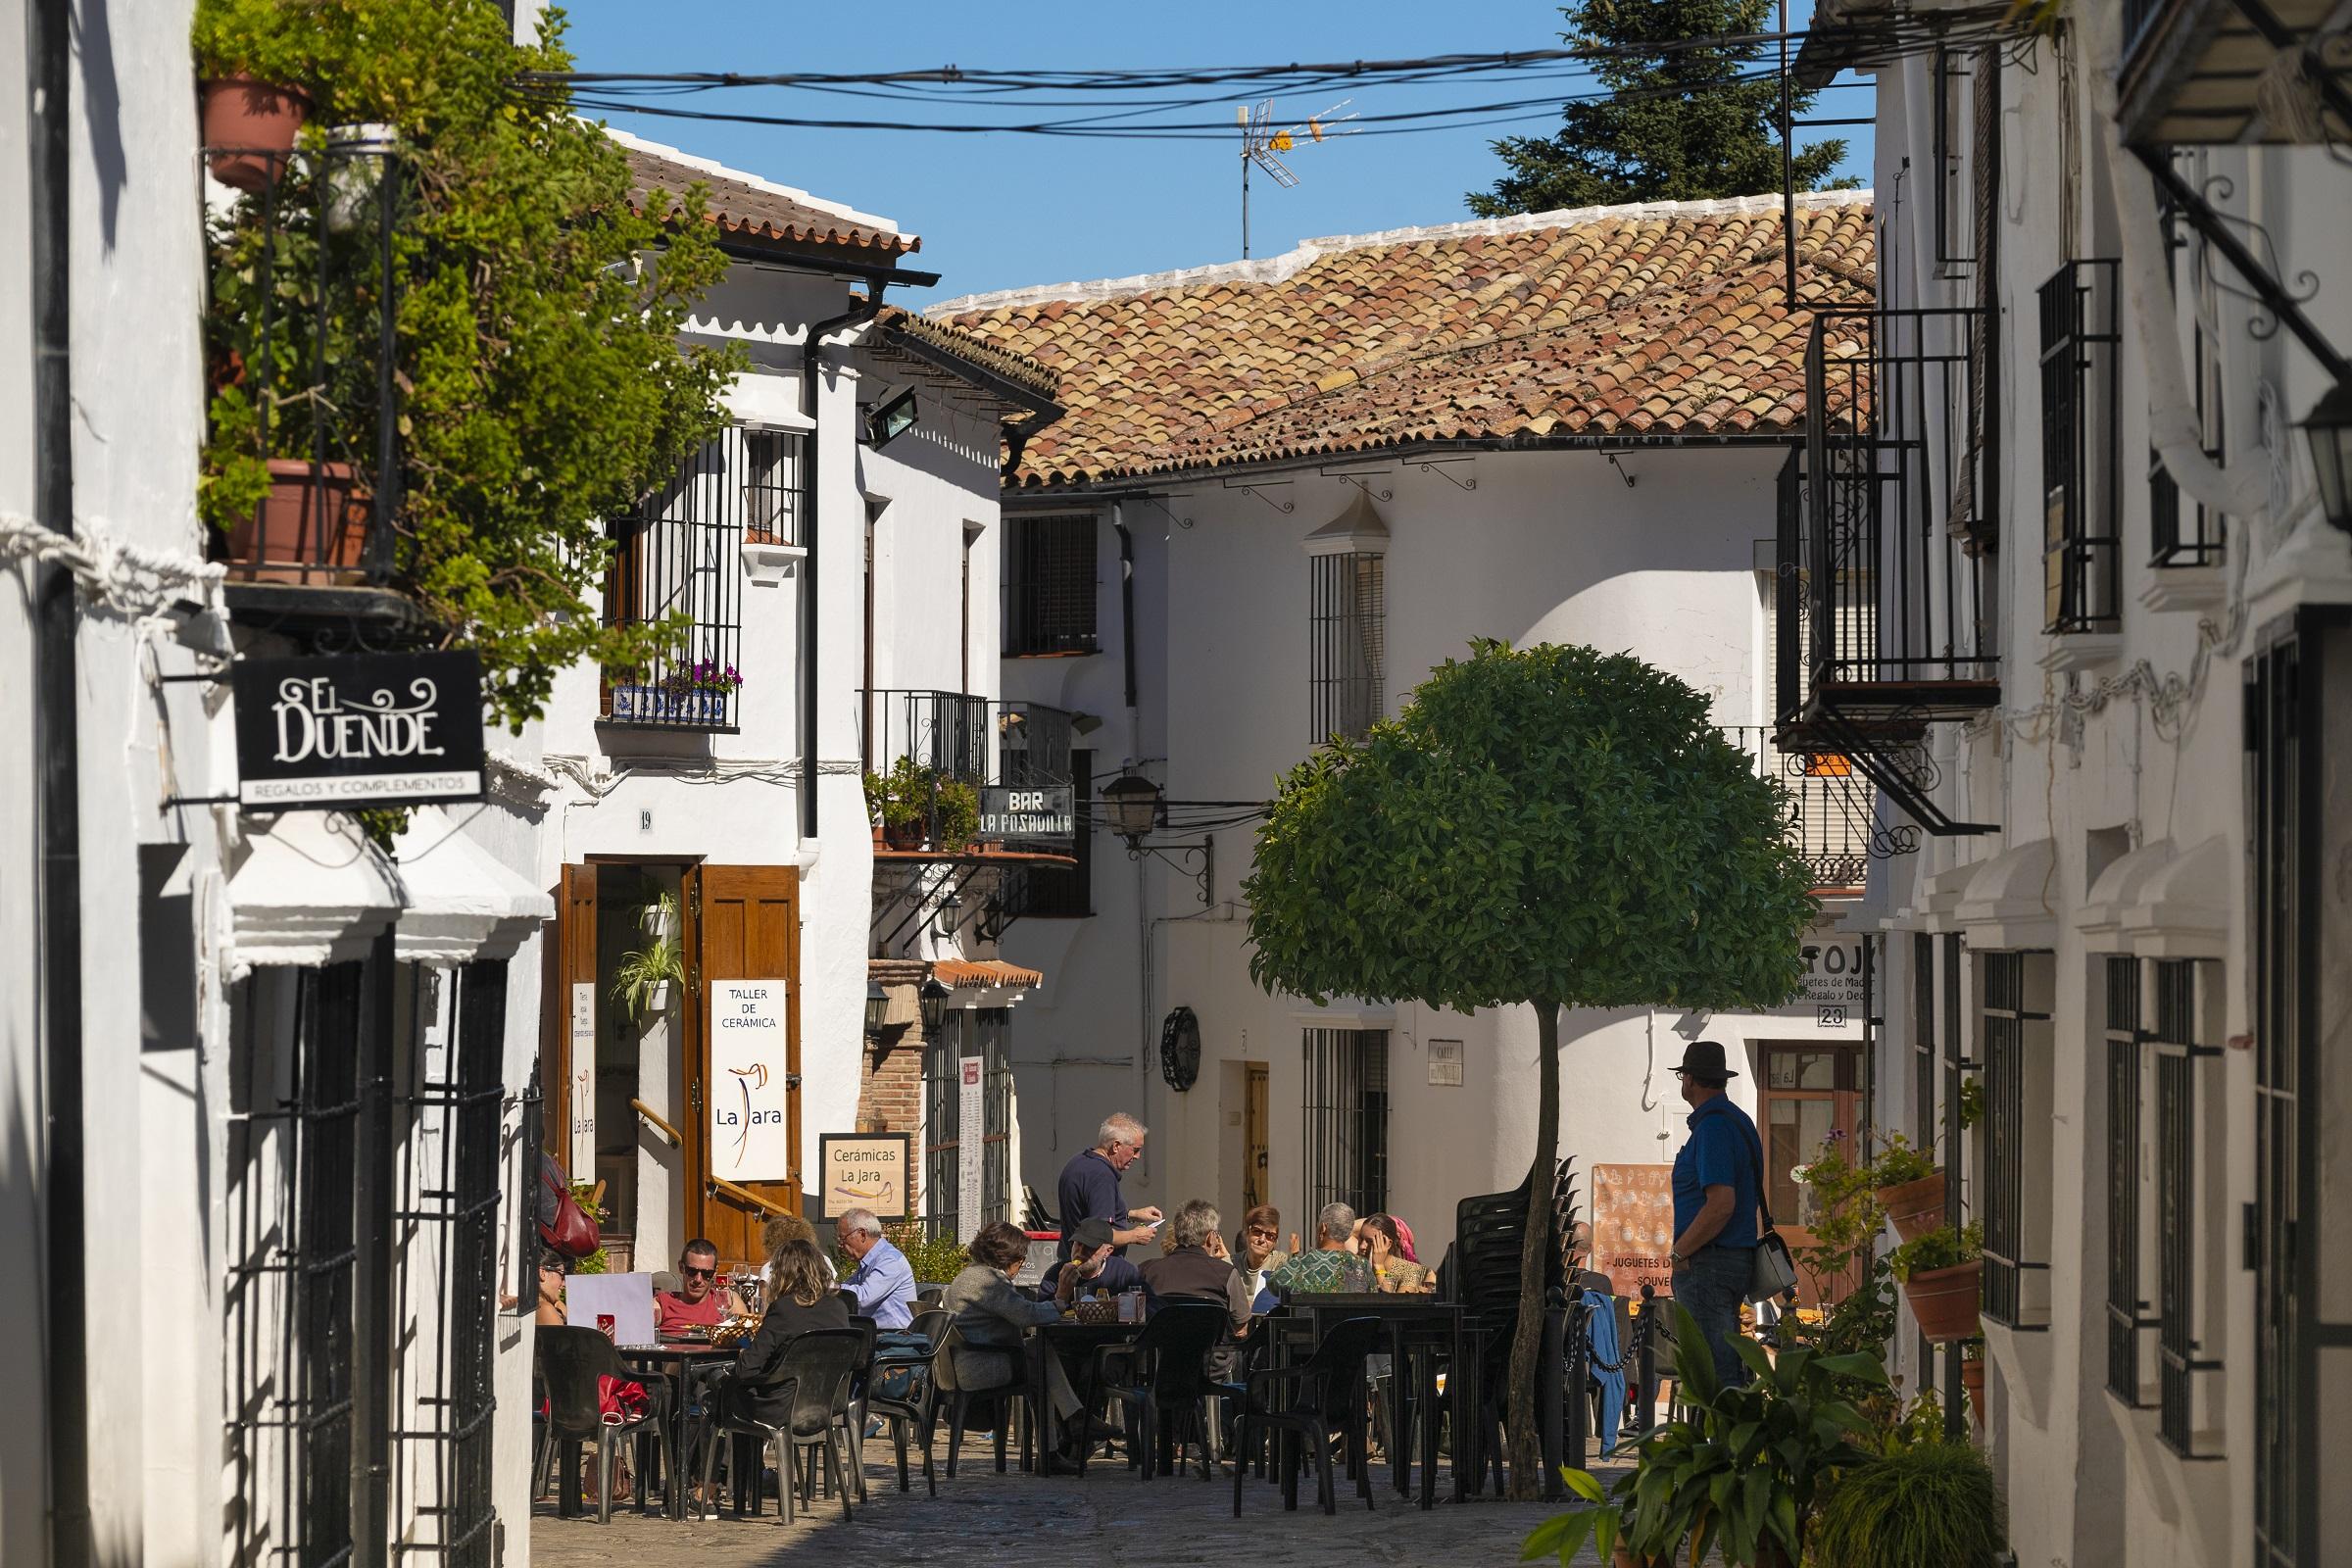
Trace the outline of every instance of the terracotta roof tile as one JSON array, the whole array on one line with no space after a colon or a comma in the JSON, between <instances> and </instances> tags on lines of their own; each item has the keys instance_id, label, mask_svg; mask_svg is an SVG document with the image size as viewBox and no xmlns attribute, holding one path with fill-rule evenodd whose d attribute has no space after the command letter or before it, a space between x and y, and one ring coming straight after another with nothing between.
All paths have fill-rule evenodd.
<instances>
[{"instance_id":1,"label":"terracotta roof tile","mask_svg":"<svg viewBox=\"0 0 2352 1568\"><path fill-rule=\"evenodd\" d=\"M1143 278L951 301L930 314L982 341L1054 366L1065 417L1030 440L1009 482L1037 487L1377 449L1423 440L1665 432L1698 436L1788 433L1803 426L1805 320L1786 313L1779 199L1595 209L1364 238L1310 241L1282 258ZM1846 295L1873 271L1873 239L1867 194L1806 198L1798 213L1799 279Z\"/></svg>"},{"instance_id":2,"label":"terracotta roof tile","mask_svg":"<svg viewBox=\"0 0 2352 1568\"><path fill-rule=\"evenodd\" d=\"M832 208L812 197L740 176L674 151L616 135L631 172L630 206L643 215L652 194L660 190L667 199L660 216L667 221L689 185L699 181L709 188L708 216L725 237L745 237L791 245L849 249L872 253L873 259L884 261L918 250L920 236L899 232L886 220Z\"/></svg>"}]
</instances>

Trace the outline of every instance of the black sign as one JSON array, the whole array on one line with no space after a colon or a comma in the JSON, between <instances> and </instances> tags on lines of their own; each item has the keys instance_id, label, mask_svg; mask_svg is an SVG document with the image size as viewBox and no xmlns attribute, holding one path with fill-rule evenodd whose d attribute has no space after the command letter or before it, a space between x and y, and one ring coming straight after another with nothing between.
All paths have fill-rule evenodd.
<instances>
[{"instance_id":1,"label":"black sign","mask_svg":"<svg viewBox=\"0 0 2352 1568\"><path fill-rule=\"evenodd\" d=\"M231 666L241 806L262 810L319 809L480 799L484 790L480 660L470 651L312 658L249 659Z\"/></svg>"},{"instance_id":2,"label":"black sign","mask_svg":"<svg viewBox=\"0 0 2352 1568\"><path fill-rule=\"evenodd\" d=\"M981 789L979 840L1025 844L1066 853L1074 848L1076 828L1073 791L1071 787L987 786Z\"/></svg>"}]
</instances>

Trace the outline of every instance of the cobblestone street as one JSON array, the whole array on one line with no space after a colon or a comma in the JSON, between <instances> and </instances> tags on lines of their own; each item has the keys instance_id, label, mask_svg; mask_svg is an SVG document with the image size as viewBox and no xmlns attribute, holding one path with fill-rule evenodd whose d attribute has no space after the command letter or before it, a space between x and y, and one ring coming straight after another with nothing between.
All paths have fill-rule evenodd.
<instances>
[{"instance_id":1,"label":"cobblestone street","mask_svg":"<svg viewBox=\"0 0 2352 1568\"><path fill-rule=\"evenodd\" d=\"M1087 1564L1097 1568L1159 1568L1201 1563L1275 1564L1319 1568L1365 1565L1504 1565L1518 1562L1522 1539L1556 1506L1481 1499L1423 1512L1388 1487L1386 1466L1375 1466L1375 1508L1367 1510L1344 1484L1339 1515L1328 1518L1312 1505L1311 1479L1302 1485L1299 1510L1286 1514L1276 1487L1253 1479L1246 1486L1242 1518L1232 1517L1230 1475L1211 1485L1193 1477L1143 1483L1117 1463L1098 1463L1083 1482L1074 1477L1034 1478L1012 1466L1001 1477L985 1454L950 1483L942 1470L938 1499L927 1497L917 1470L910 1493L898 1493L888 1442L875 1441L864 1453L870 1500L845 1525L836 1504L825 1501L785 1529L772 1507L758 1518L680 1521L616 1511L610 1526L556 1518L552 1505L542 1502L532 1519L531 1561L538 1568L602 1568L609 1564L679 1563L696 1568L747 1568L852 1561L876 1564Z\"/></svg>"}]
</instances>

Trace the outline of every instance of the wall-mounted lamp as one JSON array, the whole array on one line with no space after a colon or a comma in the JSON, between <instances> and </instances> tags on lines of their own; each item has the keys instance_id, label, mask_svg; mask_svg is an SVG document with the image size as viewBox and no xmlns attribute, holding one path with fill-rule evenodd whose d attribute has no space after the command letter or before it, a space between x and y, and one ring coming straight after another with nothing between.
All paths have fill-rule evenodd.
<instances>
[{"instance_id":1,"label":"wall-mounted lamp","mask_svg":"<svg viewBox=\"0 0 2352 1568\"><path fill-rule=\"evenodd\" d=\"M2311 411L2302 423L2309 441L2323 512L2329 524L2352 534L2352 382L2338 380Z\"/></svg>"},{"instance_id":2,"label":"wall-mounted lamp","mask_svg":"<svg viewBox=\"0 0 2352 1568\"><path fill-rule=\"evenodd\" d=\"M935 908L934 931L941 938L954 938L960 924L961 910L960 897L952 893L940 901Z\"/></svg>"},{"instance_id":3,"label":"wall-mounted lamp","mask_svg":"<svg viewBox=\"0 0 2352 1568\"><path fill-rule=\"evenodd\" d=\"M886 1025L889 1008L888 996L878 981L869 980L864 1004L864 1032L869 1043L877 1042Z\"/></svg>"},{"instance_id":4,"label":"wall-mounted lamp","mask_svg":"<svg viewBox=\"0 0 2352 1568\"><path fill-rule=\"evenodd\" d=\"M918 419L915 391L909 387L875 405L865 417L865 432L868 444L877 450L913 427Z\"/></svg>"},{"instance_id":5,"label":"wall-mounted lamp","mask_svg":"<svg viewBox=\"0 0 2352 1568\"><path fill-rule=\"evenodd\" d=\"M943 1025L948 1002L951 995L950 989L935 978L927 978L918 992L918 1007L926 1038L935 1038Z\"/></svg>"},{"instance_id":6,"label":"wall-mounted lamp","mask_svg":"<svg viewBox=\"0 0 2352 1568\"><path fill-rule=\"evenodd\" d=\"M1131 855L1138 853L1138 841L1155 829L1160 821L1163 793L1158 785L1140 773L1128 772L1108 784L1102 791L1105 822L1113 833L1127 841Z\"/></svg>"}]
</instances>

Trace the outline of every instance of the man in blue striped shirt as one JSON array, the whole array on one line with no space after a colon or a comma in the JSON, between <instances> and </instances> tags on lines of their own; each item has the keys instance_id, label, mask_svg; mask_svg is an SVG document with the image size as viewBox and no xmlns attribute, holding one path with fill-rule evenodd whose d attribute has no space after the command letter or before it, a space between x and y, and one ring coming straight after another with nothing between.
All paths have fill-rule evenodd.
<instances>
[{"instance_id":1,"label":"man in blue striped shirt","mask_svg":"<svg viewBox=\"0 0 2352 1568\"><path fill-rule=\"evenodd\" d=\"M881 1222L871 1211L852 1208L837 1219L837 1237L840 1247L857 1264L839 1283L857 1297L858 1314L873 1318L878 1331L904 1330L910 1327L915 1287L911 1266L905 1254L884 1236Z\"/></svg>"}]
</instances>

